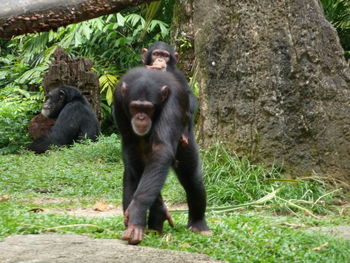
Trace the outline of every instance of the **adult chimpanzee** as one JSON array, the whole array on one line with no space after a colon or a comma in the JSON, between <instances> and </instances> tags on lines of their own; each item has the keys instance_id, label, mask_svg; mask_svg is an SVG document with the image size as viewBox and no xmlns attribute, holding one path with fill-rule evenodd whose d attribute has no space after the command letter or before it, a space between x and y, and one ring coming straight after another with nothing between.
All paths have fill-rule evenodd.
<instances>
[{"instance_id":1,"label":"adult chimpanzee","mask_svg":"<svg viewBox=\"0 0 350 263\"><path fill-rule=\"evenodd\" d=\"M123 198L124 221L127 228L122 236L122 240L128 240L129 244L136 244L142 241L145 227L147 221L148 227L161 233L165 219L172 225L171 219L163 202L161 194L161 189L165 181L169 168L173 167L186 193L189 210L188 228L195 232L206 234L210 233L205 218L206 196L201 174L197 147L192 129L188 134L189 138L187 146L179 142L181 137L189 122L189 97L186 89L171 73L139 67L129 71L122 78L114 94L115 118L121 134L123 159L124 163ZM149 210L148 223L146 217L147 211Z\"/></svg>"},{"instance_id":2,"label":"adult chimpanzee","mask_svg":"<svg viewBox=\"0 0 350 263\"><path fill-rule=\"evenodd\" d=\"M180 83L186 90L189 96L190 117L188 126L181 138L181 142L185 145L189 144L188 143L188 135L191 131L193 124L194 115L198 105L197 99L190 88L186 79L184 75L181 71L177 69L176 65L179 57L178 53L174 51L173 47L164 42L156 42L149 47L149 49L143 48L141 51L142 61L144 65L148 68L153 69L157 69L162 71L166 71L172 73Z\"/></svg>"},{"instance_id":3,"label":"adult chimpanzee","mask_svg":"<svg viewBox=\"0 0 350 263\"><path fill-rule=\"evenodd\" d=\"M95 114L86 98L81 93L79 90L73 87L62 85L61 87L54 89L48 93L47 98L42 109L42 115L49 118L58 118L48 134L35 140L28 148L37 153L42 153L49 149L50 144L59 146L64 145L69 145L73 143L73 141L88 138L92 140L95 140L99 134L99 123Z\"/></svg>"}]
</instances>

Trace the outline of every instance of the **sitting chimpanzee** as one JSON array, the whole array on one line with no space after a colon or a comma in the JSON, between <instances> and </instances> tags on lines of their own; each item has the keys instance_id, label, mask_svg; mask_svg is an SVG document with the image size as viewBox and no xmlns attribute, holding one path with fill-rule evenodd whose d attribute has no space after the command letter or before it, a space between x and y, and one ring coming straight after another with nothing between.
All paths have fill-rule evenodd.
<instances>
[{"instance_id":1,"label":"sitting chimpanzee","mask_svg":"<svg viewBox=\"0 0 350 263\"><path fill-rule=\"evenodd\" d=\"M55 145L59 146L72 144L73 142L87 138L95 141L99 133L99 123L95 114L86 98L83 96L79 90L73 87L62 85L61 87L54 89L48 93L47 98L42 109L42 115L49 118L58 118L48 134L35 140L28 148L37 153L42 153L49 149L50 145Z\"/></svg>"},{"instance_id":2,"label":"sitting chimpanzee","mask_svg":"<svg viewBox=\"0 0 350 263\"><path fill-rule=\"evenodd\" d=\"M143 64L148 68L153 69L157 69L162 71L166 71L172 73L175 77L186 90L189 96L190 117L188 126L181 138L182 144L187 145L188 143L189 134L191 131L193 124L195 111L197 110L198 105L198 101L190 88L184 75L181 71L177 69L176 65L179 57L178 53L174 51L173 47L164 42L156 42L149 47L149 49L143 48L141 51L141 55Z\"/></svg>"},{"instance_id":3,"label":"sitting chimpanzee","mask_svg":"<svg viewBox=\"0 0 350 263\"><path fill-rule=\"evenodd\" d=\"M164 220L168 220L172 226L172 221L162 200L161 191L170 167L173 167L186 193L189 210L188 228L194 232L209 234L210 232L205 220L206 196L201 174L197 147L192 129L188 133L189 138L187 146L180 143L180 138L189 124L189 97L186 88L171 73L139 67L127 72L122 78L114 94L115 118L121 134L123 159L124 163L123 197L124 222L127 227L122 237L123 240L128 240L129 244L137 244L142 241L145 227L162 232ZM146 217L149 210L148 221Z\"/></svg>"}]
</instances>

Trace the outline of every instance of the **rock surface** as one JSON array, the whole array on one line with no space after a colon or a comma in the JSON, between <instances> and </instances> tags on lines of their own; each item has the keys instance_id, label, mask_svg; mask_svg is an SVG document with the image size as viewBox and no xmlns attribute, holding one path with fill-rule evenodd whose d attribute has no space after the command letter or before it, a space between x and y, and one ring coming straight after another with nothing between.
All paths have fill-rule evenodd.
<instances>
[{"instance_id":1,"label":"rock surface","mask_svg":"<svg viewBox=\"0 0 350 263\"><path fill-rule=\"evenodd\" d=\"M167 250L162 250L153 248L138 246L131 246L120 240L110 239L94 239L86 236L76 235L44 234L39 235L18 235L10 236L0 243L0 263L27 263L31 262L40 263L64 263L73 262L96 263L122 262L129 263L150 263L154 262L161 263L202 263L221 262L212 259L205 255Z\"/></svg>"}]
</instances>

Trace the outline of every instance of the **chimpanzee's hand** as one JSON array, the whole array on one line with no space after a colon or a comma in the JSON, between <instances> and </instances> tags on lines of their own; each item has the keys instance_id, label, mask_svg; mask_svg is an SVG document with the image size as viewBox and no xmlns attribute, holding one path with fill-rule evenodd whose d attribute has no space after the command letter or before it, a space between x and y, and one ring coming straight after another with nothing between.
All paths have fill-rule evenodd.
<instances>
[{"instance_id":1,"label":"chimpanzee's hand","mask_svg":"<svg viewBox=\"0 0 350 263\"><path fill-rule=\"evenodd\" d=\"M143 226L133 225L129 225L125 231L124 232L121 238L123 240L127 240L128 242L128 244L136 245L142 241L143 240L144 232L144 228Z\"/></svg>"}]
</instances>

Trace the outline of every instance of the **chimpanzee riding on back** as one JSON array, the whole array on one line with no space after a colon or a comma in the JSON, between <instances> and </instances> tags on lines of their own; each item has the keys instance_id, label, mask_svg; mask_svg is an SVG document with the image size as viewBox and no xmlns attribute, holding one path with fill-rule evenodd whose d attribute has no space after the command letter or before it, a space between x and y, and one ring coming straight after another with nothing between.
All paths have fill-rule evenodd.
<instances>
[{"instance_id":1,"label":"chimpanzee riding on back","mask_svg":"<svg viewBox=\"0 0 350 263\"><path fill-rule=\"evenodd\" d=\"M149 48L150 49L144 48L141 51L141 58L143 63L147 68L151 69L155 69L168 72L172 74L186 91L189 97L189 109L190 115L189 122L180 140L183 145L188 145L189 134L191 131L194 121L194 116L198 106L198 101L191 90L183 73L178 69L176 65L178 61L179 57L178 52L175 52L174 48L165 42L160 41L152 44Z\"/></svg>"},{"instance_id":2,"label":"chimpanzee riding on back","mask_svg":"<svg viewBox=\"0 0 350 263\"><path fill-rule=\"evenodd\" d=\"M48 134L35 140L28 148L37 153L42 153L48 150L51 145L59 146L72 144L74 141L78 141L87 138L95 141L100 132L99 123L95 114L87 100L77 88L69 86L63 85L61 87L54 89L48 93L47 97L42 109L42 115L49 118L58 118Z\"/></svg>"},{"instance_id":3,"label":"chimpanzee riding on back","mask_svg":"<svg viewBox=\"0 0 350 263\"><path fill-rule=\"evenodd\" d=\"M122 237L123 241L127 239L129 244L137 244L142 241L146 225L151 229L162 232L164 221L168 220L171 226L173 223L162 199L161 190L171 166L174 170L186 192L189 210L188 227L191 231L206 234L210 232L205 220L206 196L201 174L198 151L192 128L186 131L189 139L186 145L182 144L180 140L181 136L188 128L190 116L190 104L187 90L177 78L169 72L139 67L128 71L120 81L114 94L115 118L121 134L122 142L122 151L124 164L123 197L124 222L127 227Z\"/></svg>"}]
</instances>

